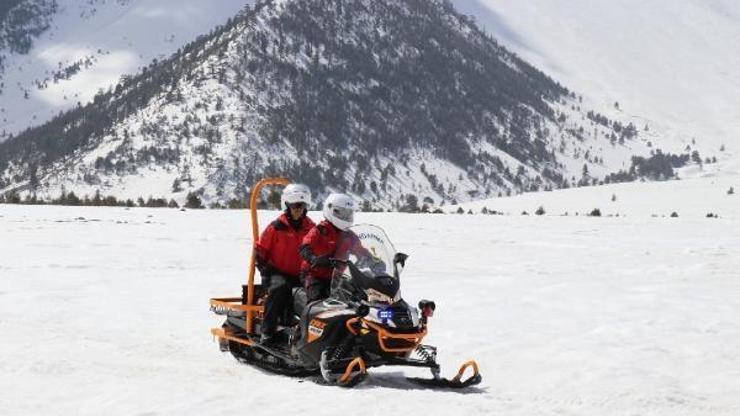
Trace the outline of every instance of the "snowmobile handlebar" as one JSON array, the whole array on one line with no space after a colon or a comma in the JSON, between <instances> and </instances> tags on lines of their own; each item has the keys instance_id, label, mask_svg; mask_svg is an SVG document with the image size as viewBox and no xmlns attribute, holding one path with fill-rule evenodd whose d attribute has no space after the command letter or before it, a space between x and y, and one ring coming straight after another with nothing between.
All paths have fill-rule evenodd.
<instances>
[{"instance_id":1,"label":"snowmobile handlebar","mask_svg":"<svg viewBox=\"0 0 740 416\"><path fill-rule=\"evenodd\" d=\"M330 258L329 259L330 264L331 262L332 267L343 266L347 266L347 265L352 262L349 260L343 260L336 258L332 258L334 257Z\"/></svg>"},{"instance_id":2,"label":"snowmobile handlebar","mask_svg":"<svg viewBox=\"0 0 740 416\"><path fill-rule=\"evenodd\" d=\"M399 264L403 267L405 267L405 263L409 256L405 253L399 252L394 255L393 264ZM329 260L335 268L337 265L341 265L345 266L351 263L354 264L349 260L344 260L333 257L329 258Z\"/></svg>"}]
</instances>

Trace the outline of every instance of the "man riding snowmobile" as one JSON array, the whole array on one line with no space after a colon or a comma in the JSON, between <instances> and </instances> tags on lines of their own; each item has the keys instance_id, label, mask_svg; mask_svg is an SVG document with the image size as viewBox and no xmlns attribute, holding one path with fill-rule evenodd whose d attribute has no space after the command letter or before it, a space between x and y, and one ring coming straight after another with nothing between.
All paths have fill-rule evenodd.
<instances>
[{"instance_id":1,"label":"man riding snowmobile","mask_svg":"<svg viewBox=\"0 0 740 416\"><path fill-rule=\"evenodd\" d=\"M323 215L325 219L310 230L303 240L300 249L300 254L303 259L301 270L307 297L309 302L329 297L332 278L334 273L334 264L331 259L343 257L350 253L354 253L362 257L370 257L370 253L363 248L358 238L349 228L353 225L355 206L354 200L349 195L333 193L328 196L324 204Z\"/></svg>"},{"instance_id":2,"label":"man riding snowmobile","mask_svg":"<svg viewBox=\"0 0 740 416\"><path fill-rule=\"evenodd\" d=\"M281 201L285 211L265 229L254 247L257 267L262 277L262 286L266 288L268 295L264 305L264 315L261 330L261 343L267 343L271 341L276 329L278 318L287 308L291 299L291 289L300 285L299 273L302 259L297 252L303 239L314 226L314 222L306 216L307 209L311 202L311 193L307 186L299 184L290 184L283 190Z\"/></svg>"}]
</instances>

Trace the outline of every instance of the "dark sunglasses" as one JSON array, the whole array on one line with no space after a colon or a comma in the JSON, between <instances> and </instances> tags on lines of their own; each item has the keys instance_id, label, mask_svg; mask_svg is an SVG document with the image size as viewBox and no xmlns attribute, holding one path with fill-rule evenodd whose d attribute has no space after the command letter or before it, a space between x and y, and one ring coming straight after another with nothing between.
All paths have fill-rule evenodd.
<instances>
[{"instance_id":1,"label":"dark sunglasses","mask_svg":"<svg viewBox=\"0 0 740 416\"><path fill-rule=\"evenodd\" d=\"M288 207L292 209L304 209L306 208L306 204L301 202L296 203L288 204Z\"/></svg>"}]
</instances>

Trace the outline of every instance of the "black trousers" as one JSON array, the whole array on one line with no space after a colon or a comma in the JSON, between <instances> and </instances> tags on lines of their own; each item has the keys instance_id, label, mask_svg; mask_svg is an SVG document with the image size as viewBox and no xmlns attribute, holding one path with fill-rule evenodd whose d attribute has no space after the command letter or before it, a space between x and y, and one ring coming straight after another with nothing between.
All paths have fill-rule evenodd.
<instances>
[{"instance_id":1,"label":"black trousers","mask_svg":"<svg viewBox=\"0 0 740 416\"><path fill-rule=\"evenodd\" d=\"M331 290L331 280L327 280L317 279L310 276L305 277L304 285L308 301L309 303L317 300L321 300L329 297Z\"/></svg>"},{"instance_id":2,"label":"black trousers","mask_svg":"<svg viewBox=\"0 0 740 416\"><path fill-rule=\"evenodd\" d=\"M284 276L280 274L273 274L268 277L266 284L268 288L268 296L265 304L264 317L262 325L262 334L273 334L277 327L278 321L280 317L290 305L292 301L292 288L299 285L297 279Z\"/></svg>"}]
</instances>

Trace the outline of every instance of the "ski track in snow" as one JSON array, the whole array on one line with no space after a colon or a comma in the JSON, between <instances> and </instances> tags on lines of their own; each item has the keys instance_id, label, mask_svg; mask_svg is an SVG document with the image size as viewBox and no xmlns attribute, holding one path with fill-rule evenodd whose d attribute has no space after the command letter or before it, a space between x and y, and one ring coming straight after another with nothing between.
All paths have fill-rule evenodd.
<instances>
[{"instance_id":1,"label":"ski track in snow","mask_svg":"<svg viewBox=\"0 0 740 416\"><path fill-rule=\"evenodd\" d=\"M612 218L457 215L359 214L359 222L377 223L387 231L398 250L411 254L401 289L407 302L433 298L439 304L426 342L438 346L444 376L451 377L466 358L478 359L484 379L481 385L466 392L425 390L405 381L403 375L428 377L424 369L374 369L365 383L352 391L269 374L236 362L229 354L220 353L208 330L221 321L208 310L208 297L235 296L246 278L251 239L247 212L14 206L0 205L0 357L0 407L3 415L183 414L273 414L307 412L314 414L388 414L621 415L737 415L740 409L736 392L740 384L740 330L737 325L740 307L740 219L626 217ZM261 212L262 225L277 213Z\"/></svg>"}]
</instances>

